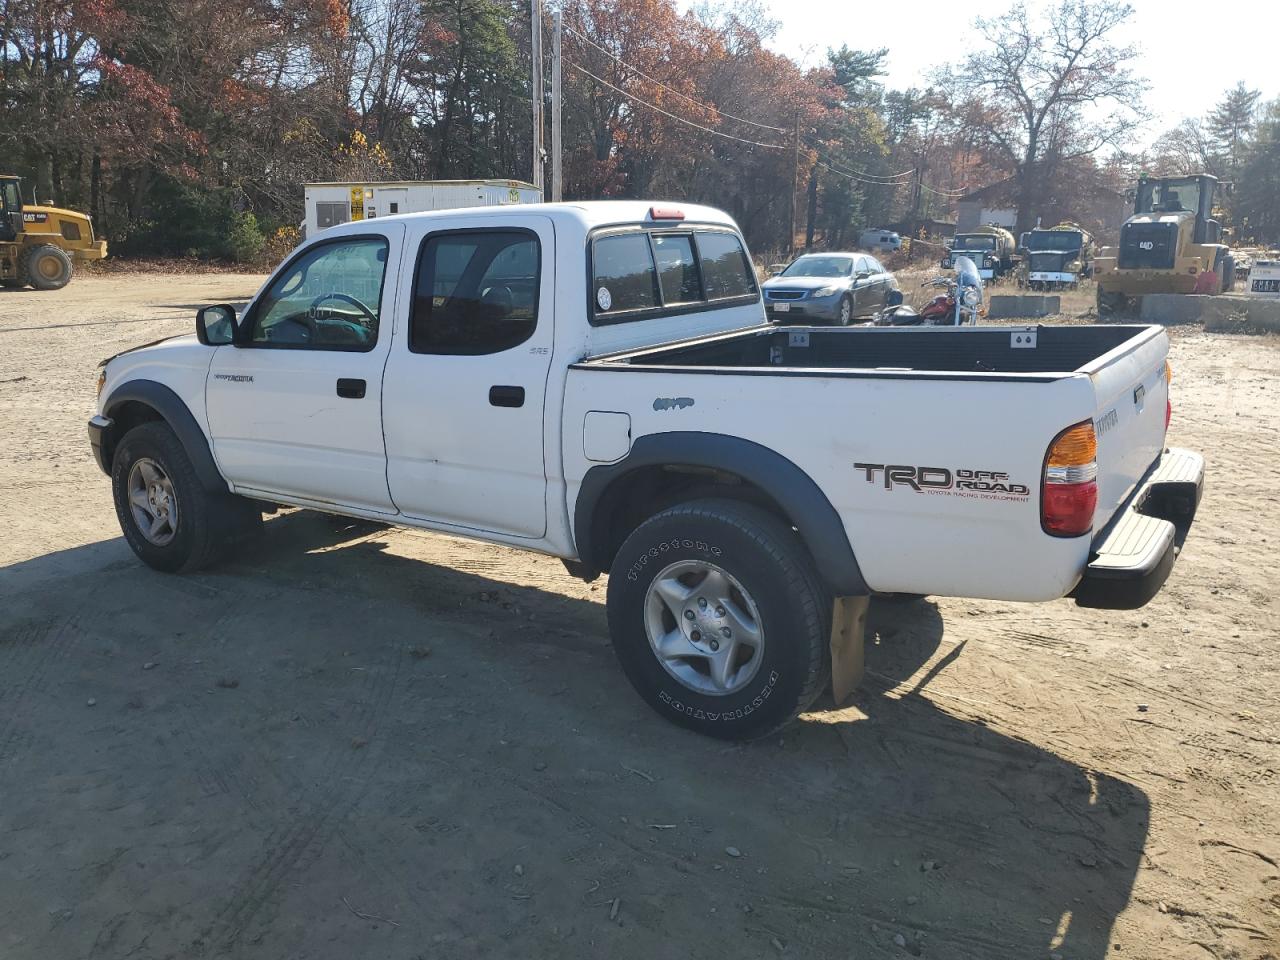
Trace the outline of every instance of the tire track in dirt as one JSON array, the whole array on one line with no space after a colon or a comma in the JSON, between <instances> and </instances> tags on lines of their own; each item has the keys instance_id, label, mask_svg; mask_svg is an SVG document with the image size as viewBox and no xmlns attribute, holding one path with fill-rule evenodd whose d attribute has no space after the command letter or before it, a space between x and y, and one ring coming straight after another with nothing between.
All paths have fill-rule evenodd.
<instances>
[{"instance_id":1,"label":"tire track in dirt","mask_svg":"<svg viewBox=\"0 0 1280 960\"><path fill-rule=\"evenodd\" d=\"M318 855L344 817L359 803L379 765L383 751L377 737L382 719L387 713L399 687L404 654L396 648L391 663L376 671L362 671L370 697L364 701L356 724L369 748L361 750L351 743L336 743L327 752L322 785L317 793L299 804L300 810L263 839L263 854L235 886L234 890L191 946L196 952L233 950L247 927L272 898L282 881L310 854Z\"/></svg>"},{"instance_id":2,"label":"tire track in dirt","mask_svg":"<svg viewBox=\"0 0 1280 960\"><path fill-rule=\"evenodd\" d=\"M60 621L52 619L32 624L20 631L16 643L0 643L0 676L8 681L8 689L0 700L0 763L7 763L17 756L22 745L30 743L30 732L23 723L30 713L27 706L33 694L44 688L46 676L51 668L66 658L77 645L81 636L78 613Z\"/></svg>"}]
</instances>

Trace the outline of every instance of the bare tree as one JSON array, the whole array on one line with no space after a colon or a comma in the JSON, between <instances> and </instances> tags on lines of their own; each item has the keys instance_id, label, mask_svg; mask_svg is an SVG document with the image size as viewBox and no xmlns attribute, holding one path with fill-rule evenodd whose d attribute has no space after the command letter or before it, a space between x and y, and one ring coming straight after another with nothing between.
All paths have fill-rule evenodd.
<instances>
[{"instance_id":1,"label":"bare tree","mask_svg":"<svg viewBox=\"0 0 1280 960\"><path fill-rule=\"evenodd\" d=\"M1029 229L1060 165L1092 156L1107 147L1123 145L1142 121L1137 104L1147 85L1132 72L1138 49L1113 42L1114 31L1132 17L1132 7L1118 0L1065 0L1044 19L1033 17L1024 1L999 18L976 20L976 28L986 43L966 58L953 74L941 78L960 94L996 109L996 121L984 131L994 152L1013 173L1016 186L1019 231Z\"/></svg>"}]
</instances>

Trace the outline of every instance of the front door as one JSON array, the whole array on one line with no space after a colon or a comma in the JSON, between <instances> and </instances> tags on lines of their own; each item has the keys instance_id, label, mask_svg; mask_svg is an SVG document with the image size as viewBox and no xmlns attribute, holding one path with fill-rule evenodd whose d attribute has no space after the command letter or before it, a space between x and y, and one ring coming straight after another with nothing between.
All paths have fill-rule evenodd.
<instances>
[{"instance_id":1,"label":"front door","mask_svg":"<svg viewBox=\"0 0 1280 960\"><path fill-rule=\"evenodd\" d=\"M412 280L407 338L399 339L388 361L384 402L389 486L395 504L404 515L453 526L529 538L545 535L547 471L544 461L544 403L552 350L555 248L552 221L543 217L520 218L520 228L485 226L485 220L451 219L446 230L428 222L415 222L409 238L417 271Z\"/></svg>"},{"instance_id":2,"label":"front door","mask_svg":"<svg viewBox=\"0 0 1280 960\"><path fill-rule=\"evenodd\" d=\"M405 227L391 222L383 229L322 239L302 250L277 273L245 315L246 336L242 345L217 348L206 382L206 403L214 454L221 471L238 490L393 514L394 510L387 484L381 416L383 368L390 349L396 286L385 281L396 276Z\"/></svg>"}]
</instances>

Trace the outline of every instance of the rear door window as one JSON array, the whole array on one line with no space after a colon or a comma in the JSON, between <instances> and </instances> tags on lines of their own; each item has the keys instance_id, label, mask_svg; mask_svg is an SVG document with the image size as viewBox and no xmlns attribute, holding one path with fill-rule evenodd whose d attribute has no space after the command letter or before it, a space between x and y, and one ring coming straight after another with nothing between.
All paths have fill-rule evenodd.
<instances>
[{"instance_id":1,"label":"rear door window","mask_svg":"<svg viewBox=\"0 0 1280 960\"><path fill-rule=\"evenodd\" d=\"M718 300L743 296L755 296L757 291L754 272L740 241L733 233L699 232L695 234L702 270L704 290L708 300Z\"/></svg>"},{"instance_id":2,"label":"rear door window","mask_svg":"<svg viewBox=\"0 0 1280 960\"><path fill-rule=\"evenodd\" d=\"M655 308L659 306L656 273L648 236L642 232L598 238L593 244L593 298L597 315L610 315L629 311Z\"/></svg>"},{"instance_id":3,"label":"rear door window","mask_svg":"<svg viewBox=\"0 0 1280 960\"><path fill-rule=\"evenodd\" d=\"M422 246L408 344L414 353L477 355L490 354L513 348L531 337L536 329L540 267L540 248L536 235L522 230L477 230L430 235Z\"/></svg>"}]
</instances>

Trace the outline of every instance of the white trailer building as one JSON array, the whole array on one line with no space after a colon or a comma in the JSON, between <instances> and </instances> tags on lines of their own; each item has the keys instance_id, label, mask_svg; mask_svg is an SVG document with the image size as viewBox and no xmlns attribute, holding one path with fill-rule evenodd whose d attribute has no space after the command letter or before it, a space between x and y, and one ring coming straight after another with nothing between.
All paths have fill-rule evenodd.
<instances>
[{"instance_id":1,"label":"white trailer building","mask_svg":"<svg viewBox=\"0 0 1280 960\"><path fill-rule=\"evenodd\" d=\"M302 225L304 237L336 224L396 214L468 207L541 202L541 190L526 182L511 180L448 180L444 181L400 181L365 183L324 182L304 184L305 218Z\"/></svg>"}]
</instances>

